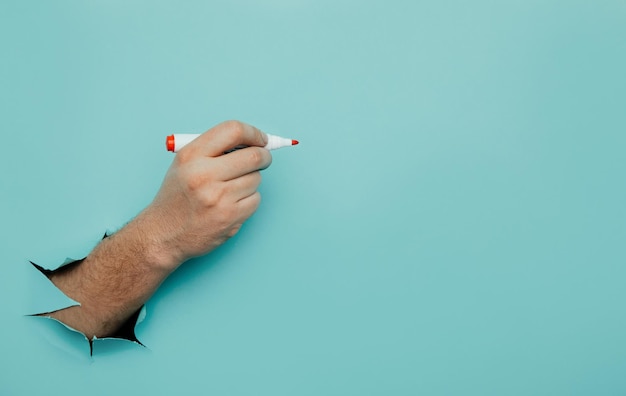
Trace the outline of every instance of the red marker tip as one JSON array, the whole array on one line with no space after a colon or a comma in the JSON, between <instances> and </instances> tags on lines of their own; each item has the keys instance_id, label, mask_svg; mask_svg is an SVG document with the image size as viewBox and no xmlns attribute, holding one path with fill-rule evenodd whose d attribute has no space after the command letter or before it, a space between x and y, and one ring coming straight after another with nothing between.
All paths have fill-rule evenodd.
<instances>
[{"instance_id":1,"label":"red marker tip","mask_svg":"<svg viewBox=\"0 0 626 396\"><path fill-rule=\"evenodd\" d=\"M292 139L292 145L298 145L299 143L299 141L297 140Z\"/></svg>"}]
</instances>

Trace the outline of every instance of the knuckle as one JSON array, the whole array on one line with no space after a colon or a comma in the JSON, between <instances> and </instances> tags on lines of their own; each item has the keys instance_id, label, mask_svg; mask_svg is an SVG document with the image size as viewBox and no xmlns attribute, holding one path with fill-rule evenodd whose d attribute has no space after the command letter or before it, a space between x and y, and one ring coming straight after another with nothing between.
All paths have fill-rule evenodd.
<instances>
[{"instance_id":1,"label":"knuckle","mask_svg":"<svg viewBox=\"0 0 626 396\"><path fill-rule=\"evenodd\" d=\"M211 191L200 195L198 199L201 206L207 208L211 208L217 206L219 202L219 196Z\"/></svg>"},{"instance_id":2,"label":"knuckle","mask_svg":"<svg viewBox=\"0 0 626 396\"><path fill-rule=\"evenodd\" d=\"M243 124L239 121L233 120L232 120L224 122L224 126L231 139L239 139L243 136L244 132L244 128Z\"/></svg>"},{"instance_id":3,"label":"knuckle","mask_svg":"<svg viewBox=\"0 0 626 396\"><path fill-rule=\"evenodd\" d=\"M228 121L224 121L222 125L227 129L236 129L241 123L240 121L236 120L226 120Z\"/></svg>"},{"instance_id":4,"label":"knuckle","mask_svg":"<svg viewBox=\"0 0 626 396\"><path fill-rule=\"evenodd\" d=\"M264 167L268 161L268 157L272 158L268 151L262 148L255 147L251 147L249 151L249 160L251 164L259 168Z\"/></svg>"},{"instance_id":5,"label":"knuckle","mask_svg":"<svg viewBox=\"0 0 626 396\"><path fill-rule=\"evenodd\" d=\"M184 164L189 163L193 156L192 155L190 151L191 150L185 150L185 148L181 149L183 150L178 151L174 159L174 162L179 166Z\"/></svg>"},{"instance_id":6,"label":"knuckle","mask_svg":"<svg viewBox=\"0 0 626 396\"><path fill-rule=\"evenodd\" d=\"M202 187L204 183L203 179L198 174L194 174L192 173L187 176L185 181L187 190L192 192L196 192L200 190Z\"/></svg>"},{"instance_id":7,"label":"knuckle","mask_svg":"<svg viewBox=\"0 0 626 396\"><path fill-rule=\"evenodd\" d=\"M238 224L234 226L228 231L227 236L230 238L234 237L239 231L240 230L242 225L240 224Z\"/></svg>"},{"instance_id":8,"label":"knuckle","mask_svg":"<svg viewBox=\"0 0 626 396\"><path fill-rule=\"evenodd\" d=\"M256 166L260 166L263 160L263 158L262 154L259 149L254 148L250 150L249 151L249 159L250 163Z\"/></svg>"},{"instance_id":9,"label":"knuckle","mask_svg":"<svg viewBox=\"0 0 626 396\"><path fill-rule=\"evenodd\" d=\"M220 206L221 201L222 202L224 194L224 186L213 186L213 187L207 190L207 191L200 195L200 203L203 207L208 208L212 208ZM217 212L222 214L222 211Z\"/></svg>"}]
</instances>

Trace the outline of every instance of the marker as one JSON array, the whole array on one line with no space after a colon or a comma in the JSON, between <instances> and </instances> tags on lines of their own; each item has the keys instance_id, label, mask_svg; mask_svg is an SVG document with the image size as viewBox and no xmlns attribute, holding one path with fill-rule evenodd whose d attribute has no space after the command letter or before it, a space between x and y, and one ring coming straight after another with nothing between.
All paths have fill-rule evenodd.
<instances>
[{"instance_id":1,"label":"marker","mask_svg":"<svg viewBox=\"0 0 626 396\"><path fill-rule=\"evenodd\" d=\"M166 137L166 147L168 151L177 152L200 135L201 134L173 134ZM284 147L297 145L299 143L297 140L284 138L276 135L266 134L268 142L264 148L268 150L272 150ZM235 148L243 148L239 146Z\"/></svg>"}]
</instances>

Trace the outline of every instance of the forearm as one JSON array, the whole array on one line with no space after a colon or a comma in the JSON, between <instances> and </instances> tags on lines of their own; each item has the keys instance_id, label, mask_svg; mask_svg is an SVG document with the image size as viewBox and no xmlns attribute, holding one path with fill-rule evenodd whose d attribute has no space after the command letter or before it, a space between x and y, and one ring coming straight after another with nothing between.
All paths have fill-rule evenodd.
<instances>
[{"instance_id":1,"label":"forearm","mask_svg":"<svg viewBox=\"0 0 626 396\"><path fill-rule=\"evenodd\" d=\"M50 316L81 332L91 340L94 336L100 338L115 335L116 331L146 302L175 267L171 265L172 258L168 258L161 250L158 236L146 232L153 229L152 220L147 209L117 233L103 240L89 255L84 261L68 270L55 271L50 277L51 281L69 297L79 302L81 306L75 306L51 313Z\"/></svg>"}]
</instances>

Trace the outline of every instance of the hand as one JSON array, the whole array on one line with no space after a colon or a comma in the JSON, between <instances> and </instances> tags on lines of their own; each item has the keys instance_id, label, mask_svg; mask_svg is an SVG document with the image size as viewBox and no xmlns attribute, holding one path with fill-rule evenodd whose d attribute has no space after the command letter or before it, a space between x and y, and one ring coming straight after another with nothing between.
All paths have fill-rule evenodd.
<instances>
[{"instance_id":1,"label":"hand","mask_svg":"<svg viewBox=\"0 0 626 396\"><path fill-rule=\"evenodd\" d=\"M207 253L223 243L238 232L244 221L254 213L259 205L261 197L257 189L261 181L260 170L267 168L272 160L270 152L262 147L267 143L267 136L252 126L236 121L228 121L210 129L178 152L155 199L135 220L140 221L148 239L154 242L154 263L170 272L187 259ZM225 152L239 145L250 146L225 154Z\"/></svg>"}]
</instances>

